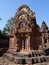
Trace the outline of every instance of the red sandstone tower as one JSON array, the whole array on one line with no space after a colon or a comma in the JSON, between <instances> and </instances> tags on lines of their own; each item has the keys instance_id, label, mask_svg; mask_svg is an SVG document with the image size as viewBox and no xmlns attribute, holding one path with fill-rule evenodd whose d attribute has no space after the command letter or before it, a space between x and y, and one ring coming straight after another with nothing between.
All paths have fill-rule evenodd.
<instances>
[{"instance_id":1,"label":"red sandstone tower","mask_svg":"<svg viewBox=\"0 0 49 65\"><path fill-rule=\"evenodd\" d=\"M16 12L13 22L14 20L14 25L10 32L10 38L9 49L14 50L12 51L22 52L20 51L26 52L34 50L38 50L39 46L42 45L42 37L41 39L42 35L40 31L40 29L36 22L36 20L35 13L32 12L28 6L24 5L20 7L17 11L17 14Z\"/></svg>"}]
</instances>

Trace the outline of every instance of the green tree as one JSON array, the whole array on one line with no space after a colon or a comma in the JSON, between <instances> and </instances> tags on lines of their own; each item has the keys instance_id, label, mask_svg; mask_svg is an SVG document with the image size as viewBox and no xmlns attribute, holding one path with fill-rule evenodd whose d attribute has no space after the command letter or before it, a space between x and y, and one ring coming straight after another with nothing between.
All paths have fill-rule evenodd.
<instances>
[{"instance_id":1,"label":"green tree","mask_svg":"<svg viewBox=\"0 0 49 65\"><path fill-rule=\"evenodd\" d=\"M13 26L13 17L11 17L7 22L3 30L3 32L8 34L10 30Z\"/></svg>"},{"instance_id":2,"label":"green tree","mask_svg":"<svg viewBox=\"0 0 49 65\"><path fill-rule=\"evenodd\" d=\"M8 37L8 35L6 33L1 30L0 31L0 39L3 39Z\"/></svg>"}]
</instances>

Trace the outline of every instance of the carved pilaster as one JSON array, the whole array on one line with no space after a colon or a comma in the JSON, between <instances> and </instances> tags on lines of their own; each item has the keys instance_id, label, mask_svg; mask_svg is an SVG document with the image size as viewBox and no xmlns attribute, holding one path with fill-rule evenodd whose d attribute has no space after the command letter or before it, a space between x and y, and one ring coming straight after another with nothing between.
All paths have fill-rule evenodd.
<instances>
[{"instance_id":1,"label":"carved pilaster","mask_svg":"<svg viewBox=\"0 0 49 65\"><path fill-rule=\"evenodd\" d=\"M41 38L42 40L42 46L44 46L44 34L43 33Z\"/></svg>"},{"instance_id":2,"label":"carved pilaster","mask_svg":"<svg viewBox=\"0 0 49 65\"><path fill-rule=\"evenodd\" d=\"M26 39L26 43L25 41L26 46L25 47L26 51L29 51L30 49L30 37L29 35Z\"/></svg>"},{"instance_id":3,"label":"carved pilaster","mask_svg":"<svg viewBox=\"0 0 49 65\"><path fill-rule=\"evenodd\" d=\"M19 50L18 49L18 40L17 36L15 36L14 47L15 45L14 50L15 51Z\"/></svg>"},{"instance_id":4,"label":"carved pilaster","mask_svg":"<svg viewBox=\"0 0 49 65\"><path fill-rule=\"evenodd\" d=\"M14 37L10 37L9 46L9 47L8 51L11 52L13 51L14 47Z\"/></svg>"}]
</instances>

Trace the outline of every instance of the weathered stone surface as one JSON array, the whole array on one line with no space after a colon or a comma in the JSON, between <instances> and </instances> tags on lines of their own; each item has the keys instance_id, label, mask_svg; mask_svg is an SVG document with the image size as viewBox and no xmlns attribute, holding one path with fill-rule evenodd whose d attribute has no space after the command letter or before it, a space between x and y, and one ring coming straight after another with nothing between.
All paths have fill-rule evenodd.
<instances>
[{"instance_id":1,"label":"weathered stone surface","mask_svg":"<svg viewBox=\"0 0 49 65\"><path fill-rule=\"evenodd\" d=\"M33 57L31 53L30 55L32 56L29 56L29 54L26 54L22 53L24 54L20 53L14 54L6 53L2 56L5 58L6 58L11 62L18 64L24 64L22 63L26 64L31 63L29 64L41 63L46 62L44 63L49 62L49 56L48 56L40 55L42 56L38 55Z\"/></svg>"},{"instance_id":2,"label":"weathered stone surface","mask_svg":"<svg viewBox=\"0 0 49 65\"><path fill-rule=\"evenodd\" d=\"M49 43L48 45L49 41L49 35L48 30L49 30L45 22L43 21L41 28L37 25L36 20L35 13L31 11L29 7L25 5L24 5L19 8L18 9L16 14L14 18L13 17L14 25L13 27L10 31L10 37L9 50L10 48L13 53L13 51L18 52L27 52L28 51L29 52L33 50L39 50L40 48L40 50L44 49L49 48Z\"/></svg>"},{"instance_id":3,"label":"weathered stone surface","mask_svg":"<svg viewBox=\"0 0 49 65\"><path fill-rule=\"evenodd\" d=\"M9 49L12 49L12 51L25 52L30 52L32 50L37 50L40 44L41 46L42 44L41 35L42 35L39 29L40 29L37 24L36 22L36 18L34 13L32 12L28 6L24 5L22 6L21 6L18 10L16 14L16 17L15 15L13 22L14 20L14 25L12 29L10 31L10 38ZM35 34L35 32L36 32L36 33ZM36 40L36 41L35 42L35 40Z\"/></svg>"},{"instance_id":4,"label":"weathered stone surface","mask_svg":"<svg viewBox=\"0 0 49 65\"><path fill-rule=\"evenodd\" d=\"M12 62L11 62L6 58L2 58L4 57L0 58L0 65L31 65L33 64L27 63L29 64L19 64ZM49 62L45 62L47 63L44 62L42 63L34 63L33 65L49 65Z\"/></svg>"}]
</instances>

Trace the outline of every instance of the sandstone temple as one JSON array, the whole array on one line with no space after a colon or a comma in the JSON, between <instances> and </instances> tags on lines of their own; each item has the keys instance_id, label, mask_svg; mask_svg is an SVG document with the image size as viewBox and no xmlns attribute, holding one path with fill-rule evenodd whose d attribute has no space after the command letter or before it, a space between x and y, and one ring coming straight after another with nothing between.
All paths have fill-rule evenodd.
<instances>
[{"instance_id":1,"label":"sandstone temple","mask_svg":"<svg viewBox=\"0 0 49 65\"><path fill-rule=\"evenodd\" d=\"M14 19L13 20L14 24L12 29L10 31L10 38L9 49L13 50L11 51L22 52L28 52L34 50L45 49L43 48L47 47L48 44L49 46L49 31L47 26L43 20L43 22L41 27L40 28L36 21L36 17L34 12L31 11L33 10L29 10L31 9L27 6L24 5L19 8L18 9L16 14L15 15Z\"/></svg>"},{"instance_id":2,"label":"sandstone temple","mask_svg":"<svg viewBox=\"0 0 49 65\"><path fill-rule=\"evenodd\" d=\"M21 58L25 59L25 60L27 64L27 58L29 61L28 62L32 60L34 56L35 58L33 59L37 60L38 60L38 57L36 59L36 55L37 57L38 55L42 61L43 57L44 59L45 61L45 59L46 58L41 55L45 55L44 51L42 51L48 48L49 48L49 29L44 21L43 22L41 26L41 27L37 24L36 19L35 12L32 11L28 6L25 5L21 6L20 6L17 11L13 19L13 23L14 21L13 26L10 31L10 37L9 46L9 50L8 48L9 54L11 53L12 55L13 53L12 58L14 54L15 57L13 58L16 58L16 64L18 59L19 62L18 63L20 62L21 64L20 60L21 61L20 59L23 59ZM35 53L34 55L32 54ZM10 59L10 54L9 57ZM42 56L41 58L40 56L41 56Z\"/></svg>"}]
</instances>

